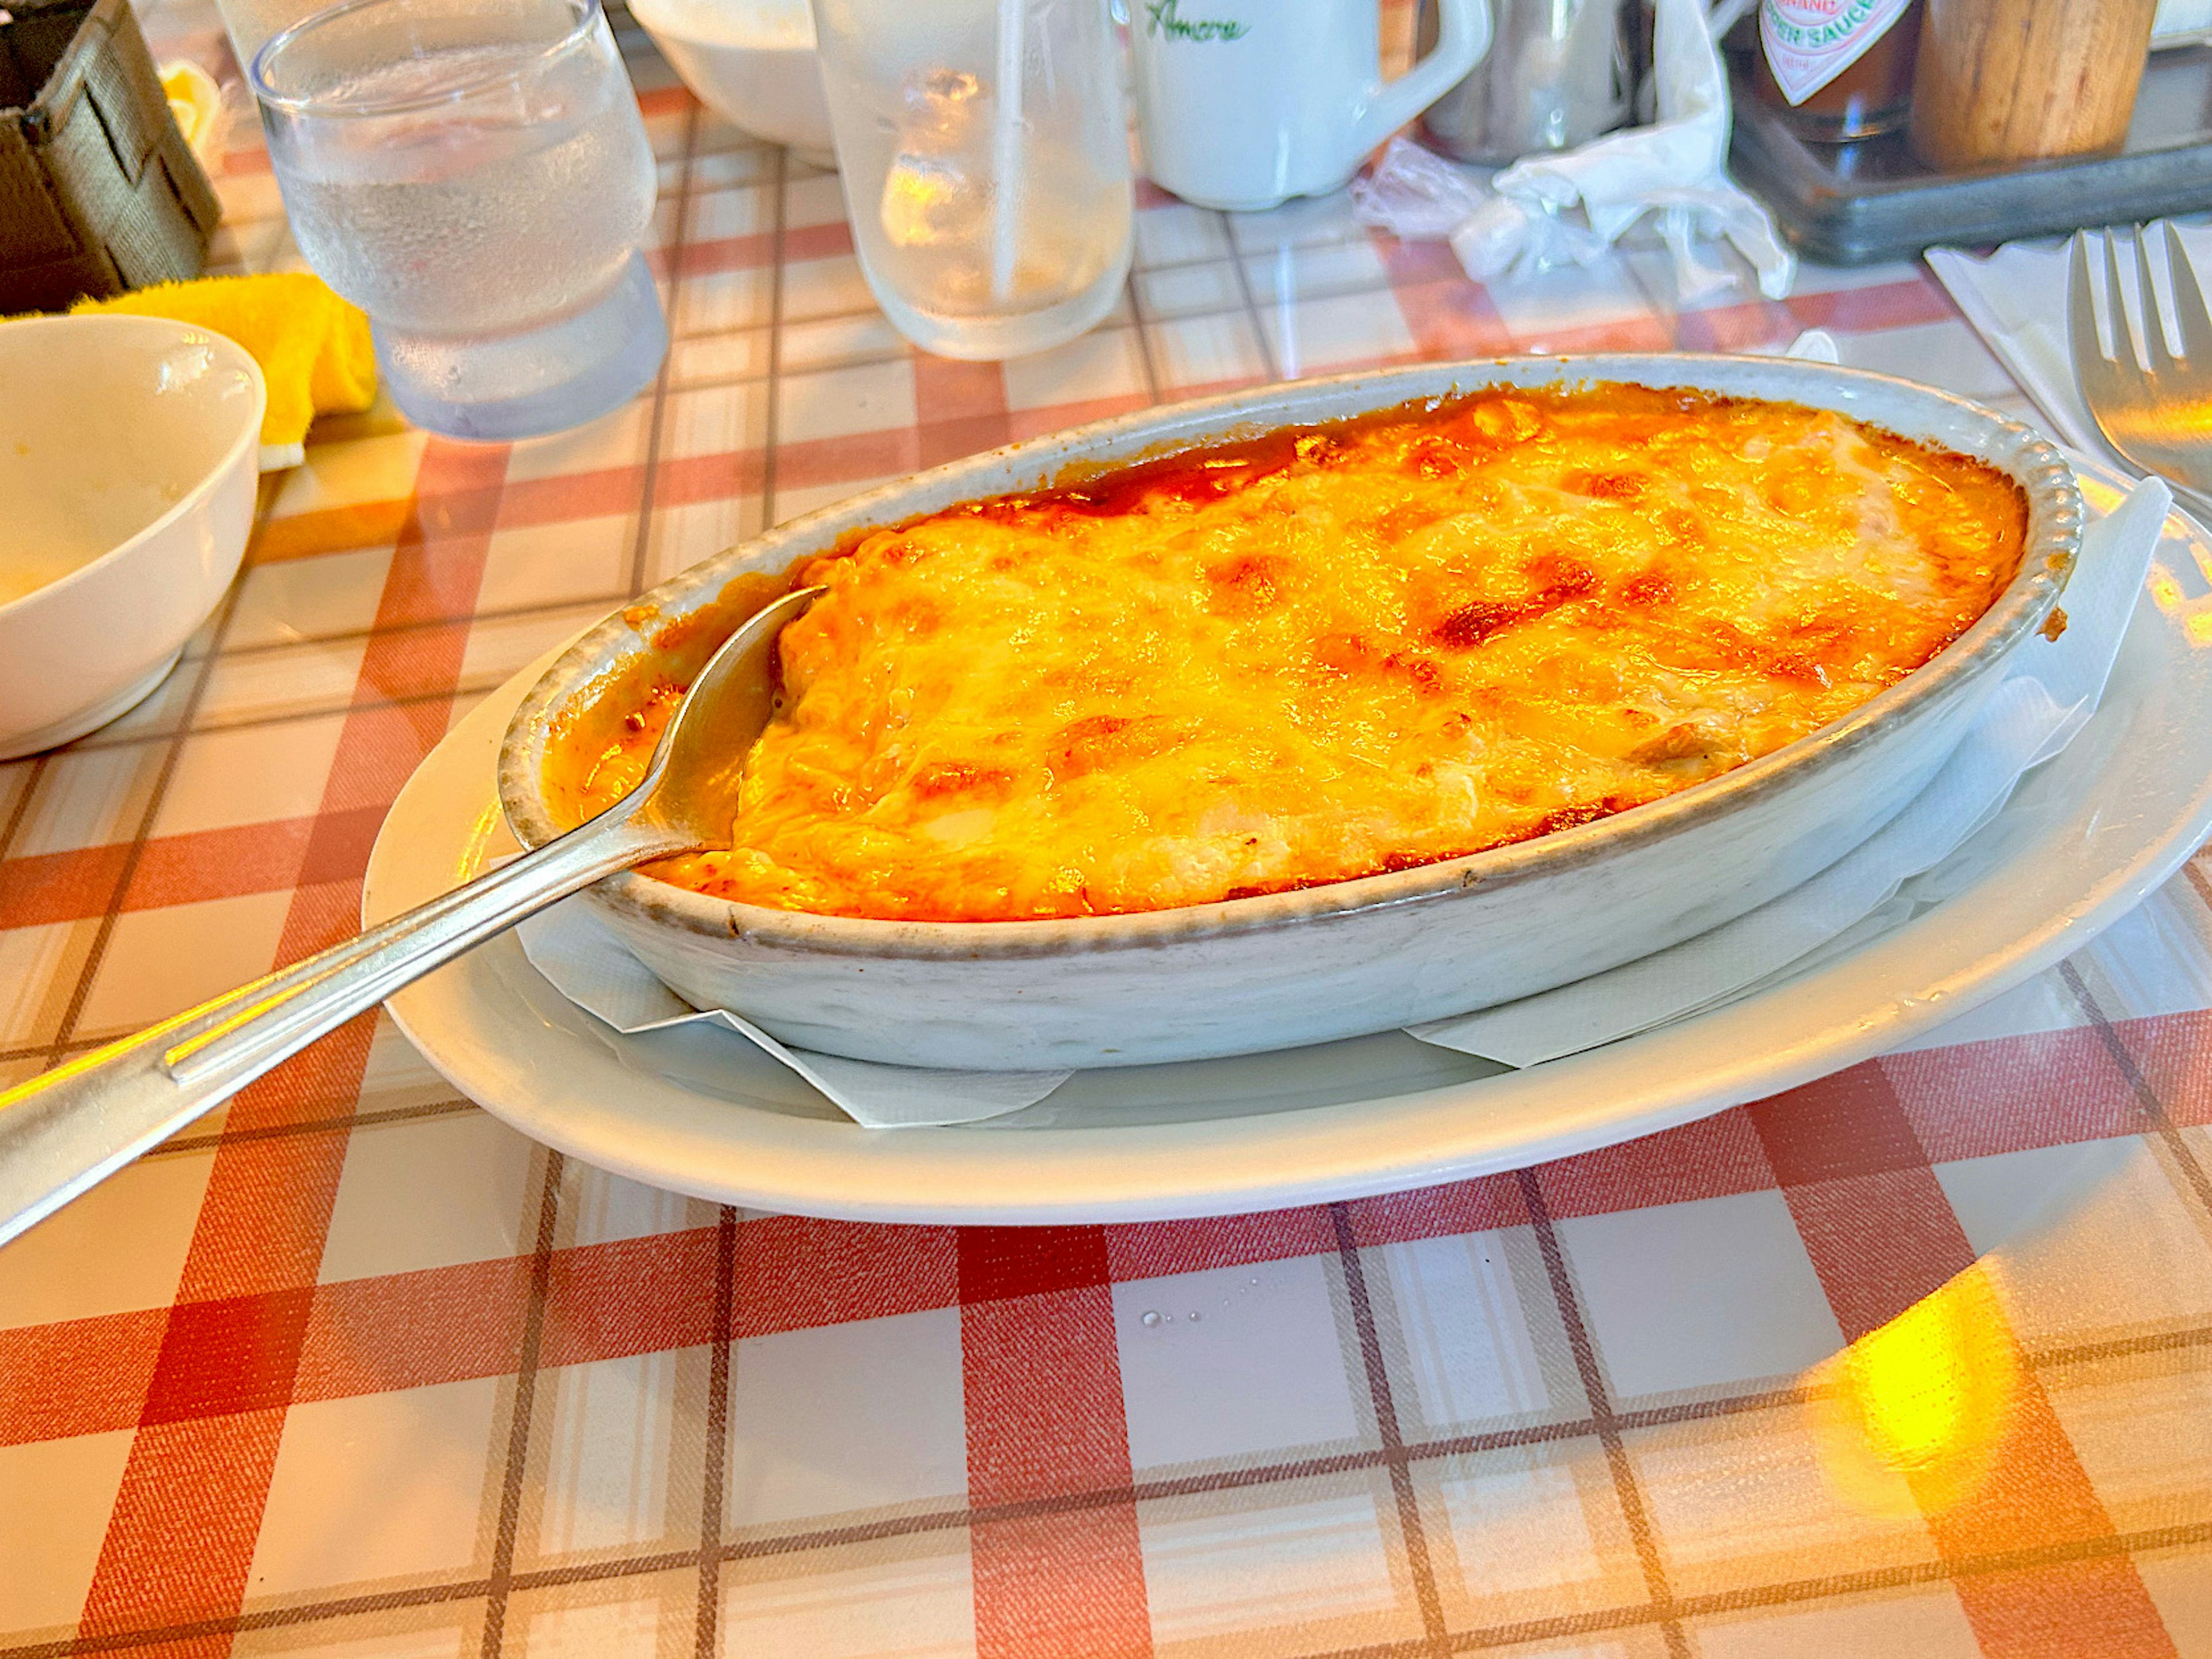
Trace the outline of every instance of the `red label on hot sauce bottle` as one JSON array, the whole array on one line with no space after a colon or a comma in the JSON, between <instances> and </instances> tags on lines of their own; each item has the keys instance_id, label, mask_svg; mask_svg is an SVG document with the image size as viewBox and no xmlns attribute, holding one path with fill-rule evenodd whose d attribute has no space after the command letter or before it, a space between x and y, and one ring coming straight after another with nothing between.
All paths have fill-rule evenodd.
<instances>
[{"instance_id":1,"label":"red label on hot sauce bottle","mask_svg":"<svg viewBox=\"0 0 2212 1659\"><path fill-rule=\"evenodd\" d=\"M1910 100L1922 0L1760 0L1759 18L1762 68L1757 83L1767 101L1793 112L1796 126L1805 136L1832 139L1858 138L1897 125Z\"/></svg>"}]
</instances>

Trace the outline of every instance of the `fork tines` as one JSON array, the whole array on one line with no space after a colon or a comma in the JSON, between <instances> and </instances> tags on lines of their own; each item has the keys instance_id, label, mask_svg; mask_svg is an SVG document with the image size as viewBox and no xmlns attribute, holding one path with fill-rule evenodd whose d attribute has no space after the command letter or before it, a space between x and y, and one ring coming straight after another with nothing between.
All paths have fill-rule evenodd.
<instances>
[{"instance_id":1,"label":"fork tines","mask_svg":"<svg viewBox=\"0 0 2212 1659\"><path fill-rule=\"evenodd\" d=\"M2077 232L2073 240L2069 312L2070 346L2078 367L2097 360L2121 371L2168 373L2191 366L2190 360L2212 364L2212 319L2177 228L2168 221L2163 226L2172 299L2172 313L2180 337L2180 351L2170 349L2164 315L2156 296L2146 225L2130 227L2136 250L2136 282L2142 325L2139 331L2130 324L2122 297L2125 285L2116 248L2121 230L2111 228L2098 234L2105 266L2104 305L2109 321L2112 350L2107 354L2093 309L2096 289L2088 256L2089 231Z\"/></svg>"}]
</instances>

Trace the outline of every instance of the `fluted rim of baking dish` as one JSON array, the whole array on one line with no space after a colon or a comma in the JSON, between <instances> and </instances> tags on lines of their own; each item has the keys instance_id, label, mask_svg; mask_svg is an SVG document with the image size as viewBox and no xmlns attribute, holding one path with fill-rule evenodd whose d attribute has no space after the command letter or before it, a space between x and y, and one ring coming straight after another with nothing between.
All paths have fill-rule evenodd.
<instances>
[{"instance_id":1,"label":"fluted rim of baking dish","mask_svg":"<svg viewBox=\"0 0 2212 1659\"><path fill-rule=\"evenodd\" d=\"M1778 358L1680 353L1480 360L1349 374L1259 387L1138 411L1001 447L891 482L797 518L687 568L617 611L577 639L532 687L510 723L500 753L498 792L509 826L526 848L562 834L543 794L544 752L555 720L571 699L652 646L642 624L659 629L711 603L738 574L785 570L856 528L899 521L960 501L1042 487L1071 465L1099 460L1113 466L1282 426L1339 420L1420 398L1467 395L1492 387L1620 383L1808 404L1976 456L2014 477L2029 496L2029 527L2018 572L1980 618L1929 661L1832 724L1720 775L1603 819L1455 859L1305 888L1192 906L1076 918L960 922L887 921L780 909L708 896L629 871L592 889L595 899L637 921L710 939L835 956L907 959L1024 958L1152 948L1216 935L1273 931L1556 875L1683 832L1826 769L1948 691L1994 669L2023 638L2044 623L2077 561L2085 514L2072 471L2051 443L2022 423L1951 392L1872 371ZM1904 398L1923 403L1931 428L1942 412L1982 441L1915 433L1853 404ZM1336 406L1364 386L1374 393L1357 408ZM1729 383L1755 378L1780 383L1766 391Z\"/></svg>"}]
</instances>

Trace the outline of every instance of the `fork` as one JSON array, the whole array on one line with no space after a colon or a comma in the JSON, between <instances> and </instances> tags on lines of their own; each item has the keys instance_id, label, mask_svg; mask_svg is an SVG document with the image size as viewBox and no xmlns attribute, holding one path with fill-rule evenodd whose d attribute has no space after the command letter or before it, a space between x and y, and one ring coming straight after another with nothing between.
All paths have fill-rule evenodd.
<instances>
[{"instance_id":1,"label":"fork","mask_svg":"<svg viewBox=\"0 0 2212 1659\"><path fill-rule=\"evenodd\" d=\"M2069 343L2078 386L2099 429L2118 453L2139 470L2165 477L2201 516L2212 515L2212 319L2179 234L2170 221L2164 228L2181 351L2170 351L2151 274L2146 227L2132 226L2143 342L2141 361L2123 301L2123 280L2115 249L2117 229L2102 233L2106 310L2111 321L2113 356L2106 356L2096 324L2088 231L2077 232L2072 245L2068 302Z\"/></svg>"}]
</instances>

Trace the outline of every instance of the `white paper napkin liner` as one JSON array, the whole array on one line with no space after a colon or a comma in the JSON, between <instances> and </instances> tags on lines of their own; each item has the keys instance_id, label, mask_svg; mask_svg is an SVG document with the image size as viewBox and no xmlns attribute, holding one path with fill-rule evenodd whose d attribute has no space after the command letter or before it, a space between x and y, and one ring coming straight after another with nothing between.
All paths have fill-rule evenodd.
<instances>
[{"instance_id":1,"label":"white paper napkin liner","mask_svg":"<svg viewBox=\"0 0 2212 1659\"><path fill-rule=\"evenodd\" d=\"M1865 843L1808 882L1739 919L1638 961L1510 1004L1407 1028L1418 1039L1520 1067L1541 1063L1709 1010L1806 967L1808 954L1852 934L1854 944L1878 931L1863 926L1886 913L1885 927L1905 920L1910 910L1886 912L1907 880L1939 865L2002 806L2022 773L2061 751L2094 712L2142 588L2172 496L2160 480L2142 482L2114 513L2091 527L2063 602L2069 624L2057 641L2022 641L2009 671L1960 745L1922 793Z\"/></svg>"},{"instance_id":2,"label":"white paper napkin liner","mask_svg":"<svg viewBox=\"0 0 2212 1659\"><path fill-rule=\"evenodd\" d=\"M877 1064L791 1048L730 1010L696 1010L668 988L579 900L572 897L524 921L516 930L525 954L537 970L568 1000L626 1036L703 1022L739 1034L796 1073L864 1127L886 1129L959 1124L1002 1115L1034 1103L1053 1091L1073 1073L956 1071Z\"/></svg>"},{"instance_id":3,"label":"white paper napkin liner","mask_svg":"<svg viewBox=\"0 0 2212 1659\"><path fill-rule=\"evenodd\" d=\"M1814 328L1802 331L1777 355L1793 360L1839 366L1841 362L1839 343L1828 330ZM1750 355L1769 355L1754 349Z\"/></svg>"}]
</instances>

